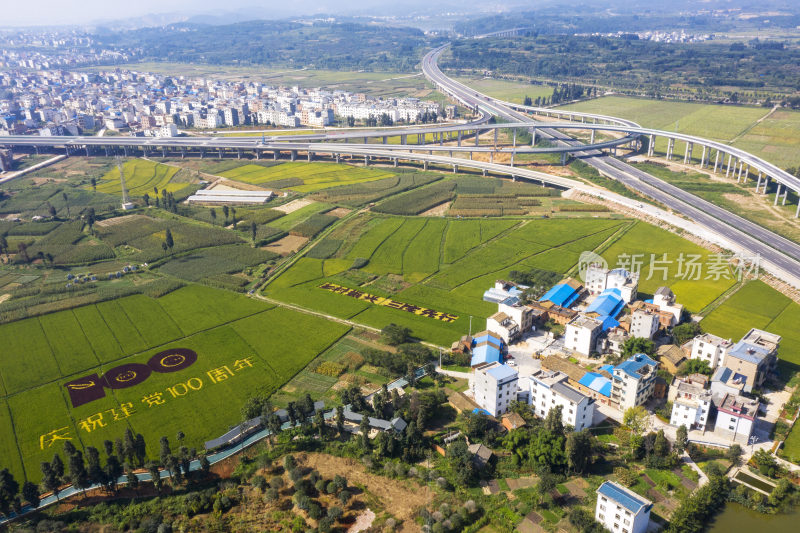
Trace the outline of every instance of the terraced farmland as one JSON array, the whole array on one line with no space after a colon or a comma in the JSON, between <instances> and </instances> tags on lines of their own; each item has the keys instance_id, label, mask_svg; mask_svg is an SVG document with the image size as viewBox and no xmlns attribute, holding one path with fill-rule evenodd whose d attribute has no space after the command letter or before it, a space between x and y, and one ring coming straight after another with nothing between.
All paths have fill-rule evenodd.
<instances>
[{"instance_id":1,"label":"terraced farmland","mask_svg":"<svg viewBox=\"0 0 800 533\"><path fill-rule=\"evenodd\" d=\"M188 183L172 182L173 177L180 171L178 167L166 165L143 159L130 159L123 164L126 186L131 196L141 196L146 193L153 197L155 189L176 192L186 187ZM97 182L97 191L110 194L121 195L121 189L119 168L114 167Z\"/></svg>"}]
</instances>

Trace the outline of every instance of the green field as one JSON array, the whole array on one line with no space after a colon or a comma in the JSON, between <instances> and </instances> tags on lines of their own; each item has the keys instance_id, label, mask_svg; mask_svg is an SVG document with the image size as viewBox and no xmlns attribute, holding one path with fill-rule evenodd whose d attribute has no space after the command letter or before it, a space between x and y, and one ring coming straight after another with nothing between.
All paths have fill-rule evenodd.
<instances>
[{"instance_id":1,"label":"green field","mask_svg":"<svg viewBox=\"0 0 800 533\"><path fill-rule=\"evenodd\" d=\"M102 446L102 441L119 437L128 426L145 436L151 457L156 456L155 444L162 435L173 437L177 430L185 431L188 446L201 448L204 441L220 435L239 421L239 411L244 400L256 390L271 394L349 330L345 326L222 291L199 286L188 286L156 299L139 295L1 325L0 336L6 342L0 361L0 377L3 387L0 403L0 445L3 467L9 467L17 478L39 480L39 464L61 450L62 441L57 439L51 444L52 436L69 438L76 446ZM125 389L105 389L106 396L73 408L64 382L103 372L122 364L146 362L154 354L169 348L188 348L197 352L198 360L190 367L174 373L152 373L147 381Z\"/></svg>"},{"instance_id":2,"label":"green field","mask_svg":"<svg viewBox=\"0 0 800 533\"><path fill-rule=\"evenodd\" d=\"M782 336L778 356L782 367L791 370L800 369L800 314L800 306L790 299L761 281L752 281L745 285L701 321L701 325L704 330L724 338L732 338L735 342L751 328L762 329Z\"/></svg>"},{"instance_id":3,"label":"green field","mask_svg":"<svg viewBox=\"0 0 800 533\"><path fill-rule=\"evenodd\" d=\"M525 83L481 77L457 77L456 80L475 90L492 97L511 102L522 104L525 96L529 96L533 101L537 97L550 97L553 93L553 88L545 85L536 85Z\"/></svg>"},{"instance_id":4,"label":"green field","mask_svg":"<svg viewBox=\"0 0 800 533\"><path fill-rule=\"evenodd\" d=\"M177 167L165 165L142 159L130 159L123 164L126 186L131 196L140 196L146 193L153 197L155 196L154 188L170 192L174 192L186 187L187 183L175 182L171 181L179 171ZM114 167L97 182L97 191L110 194L121 194L120 175L118 167Z\"/></svg>"},{"instance_id":5,"label":"green field","mask_svg":"<svg viewBox=\"0 0 800 533\"><path fill-rule=\"evenodd\" d=\"M700 136L729 143L782 167L797 166L800 162L798 151L800 147L800 112L788 110L778 110L770 114L770 109L758 107L705 104L645 99L616 96L609 96L564 106L565 109L610 115L633 120L642 126ZM662 153L666 152L666 139L657 139L656 150ZM674 153L683 155L683 143L677 143ZM695 159L699 159L700 153L694 153Z\"/></svg>"},{"instance_id":6,"label":"green field","mask_svg":"<svg viewBox=\"0 0 800 533\"><path fill-rule=\"evenodd\" d=\"M494 220L385 217L364 215L351 220L333 231L328 238L345 242L330 259L303 258L265 288L269 296L380 328L391 322L406 324L418 337L440 344L448 344L458 335L469 330L469 315L476 317L475 328L480 329L484 318L497 308L482 300L482 294L498 278L506 277L509 271L537 267L565 272L576 264L581 251L593 249L631 222L590 219L558 220L503 219ZM459 319L449 323L333 293L319 288L324 281L361 290L377 296L456 315ZM369 261L360 270L347 270L357 259Z\"/></svg>"},{"instance_id":7,"label":"green field","mask_svg":"<svg viewBox=\"0 0 800 533\"><path fill-rule=\"evenodd\" d=\"M297 185L292 184L289 188L299 192L312 192L338 186L355 184L379 180L392 177L392 173L386 171L331 163L316 163L292 162L267 167L254 164L248 164L220 173L224 177L250 184L267 186L280 180L298 180Z\"/></svg>"},{"instance_id":8,"label":"green field","mask_svg":"<svg viewBox=\"0 0 800 533\"><path fill-rule=\"evenodd\" d=\"M629 271L635 261L640 269L639 292L652 295L659 286L669 286L676 295L678 302L683 304L688 311L696 313L712 302L735 283L736 273L726 266L722 267L717 271L717 256L695 244L678 236L656 227L642 222L636 222L630 230L606 250L602 254L610 266L627 266ZM688 266L691 257L694 264L700 264L699 271L692 271ZM684 258L684 272L681 271L680 255ZM694 279L696 272L700 279Z\"/></svg>"}]
</instances>

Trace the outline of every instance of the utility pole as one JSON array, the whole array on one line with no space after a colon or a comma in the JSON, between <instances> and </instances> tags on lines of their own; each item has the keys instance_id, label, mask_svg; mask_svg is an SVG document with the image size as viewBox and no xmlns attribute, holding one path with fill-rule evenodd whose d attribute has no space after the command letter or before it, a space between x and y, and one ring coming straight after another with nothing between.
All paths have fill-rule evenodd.
<instances>
[{"instance_id":1,"label":"utility pole","mask_svg":"<svg viewBox=\"0 0 800 533\"><path fill-rule=\"evenodd\" d=\"M470 315L469 331L469 335L471 338L472 321L472 315Z\"/></svg>"}]
</instances>

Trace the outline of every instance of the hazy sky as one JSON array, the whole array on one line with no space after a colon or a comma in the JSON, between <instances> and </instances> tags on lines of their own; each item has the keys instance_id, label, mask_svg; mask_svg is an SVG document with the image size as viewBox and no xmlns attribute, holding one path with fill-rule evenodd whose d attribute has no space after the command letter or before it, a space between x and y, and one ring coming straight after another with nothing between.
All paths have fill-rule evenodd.
<instances>
[{"instance_id":1,"label":"hazy sky","mask_svg":"<svg viewBox=\"0 0 800 533\"><path fill-rule=\"evenodd\" d=\"M2 0L3 7L0 27L11 26L79 24L86 24L104 20L115 20L151 14L183 12L187 15L228 12L246 9L253 19L274 18L302 14L312 14L320 12L333 13L343 9L349 12L367 10L374 14L380 14L388 5L396 9L401 2L394 0L293 0L289 2L273 0L71 0ZM402 5L418 7L429 7L433 5L465 5L451 0L436 3L429 0L403 0Z\"/></svg>"}]
</instances>

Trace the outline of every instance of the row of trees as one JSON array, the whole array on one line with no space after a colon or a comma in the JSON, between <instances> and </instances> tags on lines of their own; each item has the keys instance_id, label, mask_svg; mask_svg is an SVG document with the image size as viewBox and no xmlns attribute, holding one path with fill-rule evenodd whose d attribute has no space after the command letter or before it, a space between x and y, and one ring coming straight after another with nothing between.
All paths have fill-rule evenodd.
<instances>
[{"instance_id":1,"label":"row of trees","mask_svg":"<svg viewBox=\"0 0 800 533\"><path fill-rule=\"evenodd\" d=\"M12 510L18 514L23 508L24 502L35 508L40 504L40 491L50 492L58 499L64 485L70 484L75 488L84 492L91 487L98 486L109 492L117 492L119 480L124 476L126 485L136 491L140 485L139 477L133 472L135 468L147 468L157 493L162 491L161 469L165 469L173 486L191 479L190 463L197 455L196 451L181 444L177 452L173 452L166 436L160 438L159 461L147 461L147 452L144 437L127 429L122 437L113 442L107 439L103 444L104 455L96 447L87 446L84 453L75 447L71 441L64 441L63 452L66 463L57 452L50 461L42 462L40 466L42 477L41 486L27 480L21 487L7 468L0 471L0 512L7 517ZM210 464L205 456L200 456L201 473L206 476L210 469ZM177 438L180 444L185 437L182 432L178 432Z\"/></svg>"}]
</instances>

